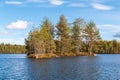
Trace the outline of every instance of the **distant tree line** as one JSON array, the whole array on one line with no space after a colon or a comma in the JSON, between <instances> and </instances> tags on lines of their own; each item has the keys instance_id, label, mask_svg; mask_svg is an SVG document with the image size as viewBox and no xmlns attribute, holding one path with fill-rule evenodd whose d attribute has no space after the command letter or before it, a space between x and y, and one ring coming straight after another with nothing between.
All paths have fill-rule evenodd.
<instances>
[{"instance_id":1,"label":"distant tree line","mask_svg":"<svg viewBox=\"0 0 120 80\"><path fill-rule=\"evenodd\" d=\"M68 23L64 15L61 15L59 21L55 26L50 22L48 18L45 18L41 25L39 27L35 28L34 29L30 31L28 36L25 40L26 48L28 54L35 54L42 53L47 54L54 53L58 54L67 53L73 52L71 53L88 52L89 54L100 53L119 53L120 51L120 42L116 41L117 40L110 41L106 41L101 39L100 35L99 30L96 26L96 24L92 21L91 21L87 23L82 19L79 18L74 20L72 23Z\"/></svg>"},{"instance_id":2,"label":"distant tree line","mask_svg":"<svg viewBox=\"0 0 120 80\"><path fill-rule=\"evenodd\" d=\"M102 54L100 53L105 54L111 54L120 53L120 42L116 40L106 41L108 40L105 40L101 41L98 43L96 48L99 48L95 50L97 50L97 53L99 53Z\"/></svg>"},{"instance_id":3,"label":"distant tree line","mask_svg":"<svg viewBox=\"0 0 120 80\"><path fill-rule=\"evenodd\" d=\"M26 52L25 45L17 45L7 44L1 43L0 46L0 53L2 54L7 53L10 54L8 53L14 54L25 53Z\"/></svg>"}]
</instances>

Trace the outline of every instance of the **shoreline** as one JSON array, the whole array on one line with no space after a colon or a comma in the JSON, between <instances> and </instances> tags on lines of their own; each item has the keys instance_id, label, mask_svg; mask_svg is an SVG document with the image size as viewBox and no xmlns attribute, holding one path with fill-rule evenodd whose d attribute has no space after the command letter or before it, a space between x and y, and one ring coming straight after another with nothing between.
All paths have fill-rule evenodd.
<instances>
[{"instance_id":1,"label":"shoreline","mask_svg":"<svg viewBox=\"0 0 120 80\"><path fill-rule=\"evenodd\" d=\"M53 53L43 54L30 54L27 56L28 58L41 59L47 59L52 58L65 57L69 57L80 56L96 56L96 54L93 54L91 55L87 52L81 52L79 53L67 53L57 54Z\"/></svg>"}]
</instances>

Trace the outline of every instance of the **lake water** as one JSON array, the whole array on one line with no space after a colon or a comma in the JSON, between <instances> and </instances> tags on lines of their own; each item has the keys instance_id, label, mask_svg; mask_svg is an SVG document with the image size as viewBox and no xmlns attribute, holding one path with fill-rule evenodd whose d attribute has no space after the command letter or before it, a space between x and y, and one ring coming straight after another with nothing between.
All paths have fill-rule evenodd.
<instances>
[{"instance_id":1,"label":"lake water","mask_svg":"<svg viewBox=\"0 0 120 80\"><path fill-rule=\"evenodd\" d=\"M120 55L118 54L112 54L106 55L108 54L102 54L96 56L98 57L85 57L81 56L77 57L72 57L52 59L48 59L38 60L28 58L27 59L25 54L0 54L0 80L120 80Z\"/></svg>"}]
</instances>

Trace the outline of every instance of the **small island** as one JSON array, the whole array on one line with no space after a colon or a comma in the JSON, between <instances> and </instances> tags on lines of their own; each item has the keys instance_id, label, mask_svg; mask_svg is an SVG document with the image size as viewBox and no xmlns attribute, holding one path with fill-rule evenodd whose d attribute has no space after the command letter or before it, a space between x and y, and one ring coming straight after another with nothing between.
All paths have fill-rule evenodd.
<instances>
[{"instance_id":1,"label":"small island","mask_svg":"<svg viewBox=\"0 0 120 80\"><path fill-rule=\"evenodd\" d=\"M96 56L97 53L119 53L119 50L114 50L113 52L113 45L112 46L112 48L107 47L107 49L103 46L107 46L105 44L109 45L108 46L112 44L110 43L115 44L120 44L120 43L115 40L111 41L105 41L101 39L100 35L99 30L96 26L96 24L92 21L88 22L88 23L83 20L84 19L79 18L74 21L75 22L69 23L68 23L64 15L61 15L59 21L55 26L50 22L48 18L44 18L43 22L41 23L43 24L36 28L32 28L34 29L30 31L28 36L25 40L27 53L28 57L31 58L41 59L46 58L51 58L55 57L55 58L59 57L74 56ZM116 46L118 45L114 45ZM104 49L106 50L103 50ZM110 52L107 52L108 51Z\"/></svg>"},{"instance_id":2,"label":"small island","mask_svg":"<svg viewBox=\"0 0 120 80\"><path fill-rule=\"evenodd\" d=\"M0 0L0 12L1 10L0 17L0 80L120 80L120 0Z\"/></svg>"},{"instance_id":3,"label":"small island","mask_svg":"<svg viewBox=\"0 0 120 80\"><path fill-rule=\"evenodd\" d=\"M120 52L120 42L116 40L109 40L111 41L106 40L102 40L100 35L99 30L96 25L93 21L87 22L80 18L75 19L72 23L68 22L67 21L64 15L61 15L59 21L56 25L52 25L54 24L47 18L44 18L42 23L40 26L36 27L35 27L29 32L28 36L25 40L25 45L9 44L0 43L0 53L3 54L17 54L26 53L29 58L41 59L46 58L55 58L73 56L95 56L98 54L119 54Z\"/></svg>"}]
</instances>

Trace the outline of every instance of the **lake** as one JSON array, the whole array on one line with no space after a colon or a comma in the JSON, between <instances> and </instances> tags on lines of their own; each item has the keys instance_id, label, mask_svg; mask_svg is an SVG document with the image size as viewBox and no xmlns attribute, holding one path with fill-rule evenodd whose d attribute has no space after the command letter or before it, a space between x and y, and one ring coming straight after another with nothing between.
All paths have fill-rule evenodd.
<instances>
[{"instance_id":1,"label":"lake","mask_svg":"<svg viewBox=\"0 0 120 80\"><path fill-rule=\"evenodd\" d=\"M25 54L0 54L0 80L119 80L120 78L120 55L118 54L100 54L95 57L89 57L85 56L73 57L60 58L46 59L39 60L27 58Z\"/></svg>"}]
</instances>

